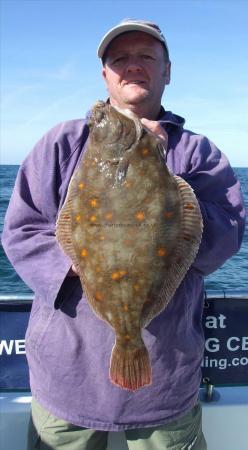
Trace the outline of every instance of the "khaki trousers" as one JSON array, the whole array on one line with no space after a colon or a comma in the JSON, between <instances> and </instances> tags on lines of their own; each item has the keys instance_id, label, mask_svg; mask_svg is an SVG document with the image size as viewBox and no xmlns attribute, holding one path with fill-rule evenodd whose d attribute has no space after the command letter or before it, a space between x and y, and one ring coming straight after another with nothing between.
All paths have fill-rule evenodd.
<instances>
[{"instance_id":1,"label":"khaki trousers","mask_svg":"<svg viewBox=\"0 0 248 450\"><path fill-rule=\"evenodd\" d=\"M61 419L55 417L42 407L33 398L32 405L32 410L29 427L28 438L28 450L107 450L108 432L89 429L73 425ZM206 450L207 448L202 429L201 405L198 403L191 411L181 418L165 425L153 428L140 428L132 430L126 430L125 433L129 450Z\"/></svg>"}]
</instances>

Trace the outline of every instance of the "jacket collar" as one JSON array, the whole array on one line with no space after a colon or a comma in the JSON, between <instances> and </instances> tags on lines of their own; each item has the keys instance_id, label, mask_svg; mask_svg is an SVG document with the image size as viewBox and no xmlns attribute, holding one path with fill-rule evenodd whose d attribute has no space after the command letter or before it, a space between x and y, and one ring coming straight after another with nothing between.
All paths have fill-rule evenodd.
<instances>
[{"instance_id":1,"label":"jacket collar","mask_svg":"<svg viewBox=\"0 0 248 450\"><path fill-rule=\"evenodd\" d=\"M157 119L161 125L171 124L172 125L177 126L182 128L185 123L185 119L182 117L178 115L174 114L170 111L165 111L165 110L162 105L160 111L158 118Z\"/></svg>"}]
</instances>

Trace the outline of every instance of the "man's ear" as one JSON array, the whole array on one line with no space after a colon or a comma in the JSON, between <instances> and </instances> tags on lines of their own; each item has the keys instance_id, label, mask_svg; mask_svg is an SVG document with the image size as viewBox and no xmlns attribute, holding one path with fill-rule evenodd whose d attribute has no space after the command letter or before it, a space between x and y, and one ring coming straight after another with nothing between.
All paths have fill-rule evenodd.
<instances>
[{"instance_id":1,"label":"man's ear","mask_svg":"<svg viewBox=\"0 0 248 450\"><path fill-rule=\"evenodd\" d=\"M106 81L106 70L104 66L102 69L102 75L104 80Z\"/></svg>"},{"instance_id":2,"label":"man's ear","mask_svg":"<svg viewBox=\"0 0 248 450\"><path fill-rule=\"evenodd\" d=\"M171 72L171 63L170 61L166 63L165 78L165 83L166 85L170 84Z\"/></svg>"},{"instance_id":3,"label":"man's ear","mask_svg":"<svg viewBox=\"0 0 248 450\"><path fill-rule=\"evenodd\" d=\"M107 72L105 67L103 65L102 72L102 76L105 83L106 90L108 91L108 87L107 76Z\"/></svg>"}]
</instances>

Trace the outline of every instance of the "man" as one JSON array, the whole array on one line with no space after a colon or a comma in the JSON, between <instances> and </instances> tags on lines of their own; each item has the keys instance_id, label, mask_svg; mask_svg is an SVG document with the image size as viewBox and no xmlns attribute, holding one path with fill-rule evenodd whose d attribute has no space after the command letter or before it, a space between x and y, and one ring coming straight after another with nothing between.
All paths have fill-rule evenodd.
<instances>
[{"instance_id":1,"label":"man","mask_svg":"<svg viewBox=\"0 0 248 450\"><path fill-rule=\"evenodd\" d=\"M109 103L131 110L141 118L145 126L161 138L164 143L166 162L171 171L181 176L193 187L201 208L204 224L204 231L198 255L167 308L149 324L143 336L152 358L153 384L132 393L113 385L108 379L109 359L114 341L113 331L92 313L82 292L80 282L69 258L64 255L55 238L55 224L58 213L64 202L69 181L84 150L88 134L87 121L77 120L60 124L47 133L38 143L20 169L5 221L3 244L10 260L22 278L36 293L26 337L26 348L30 371L30 379L33 397L32 416L29 438L29 449L104 450L107 446L107 431L125 430L129 448L154 450L179 449L205 450L206 444L201 428L201 410L198 401L198 393L201 376L200 366L204 347L201 319L203 304L203 276L213 272L240 248L244 227L244 210L239 185L225 156L206 138L185 130L182 118L164 110L160 103L165 85L170 83L170 65L168 48L165 39L157 25L141 21L125 20L107 33L99 45L98 56L103 60L103 75L109 94Z\"/></svg>"}]
</instances>

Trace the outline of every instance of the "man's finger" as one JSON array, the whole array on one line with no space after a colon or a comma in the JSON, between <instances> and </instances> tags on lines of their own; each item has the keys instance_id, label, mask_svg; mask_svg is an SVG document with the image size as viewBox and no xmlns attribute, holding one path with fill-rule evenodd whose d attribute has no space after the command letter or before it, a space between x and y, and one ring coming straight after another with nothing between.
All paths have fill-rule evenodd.
<instances>
[{"instance_id":1,"label":"man's finger","mask_svg":"<svg viewBox=\"0 0 248 450\"><path fill-rule=\"evenodd\" d=\"M167 139L168 139L166 131L163 128L157 121L152 121L142 117L141 122L145 127L146 128L157 137L161 139L164 142L162 143L167 143Z\"/></svg>"}]
</instances>

